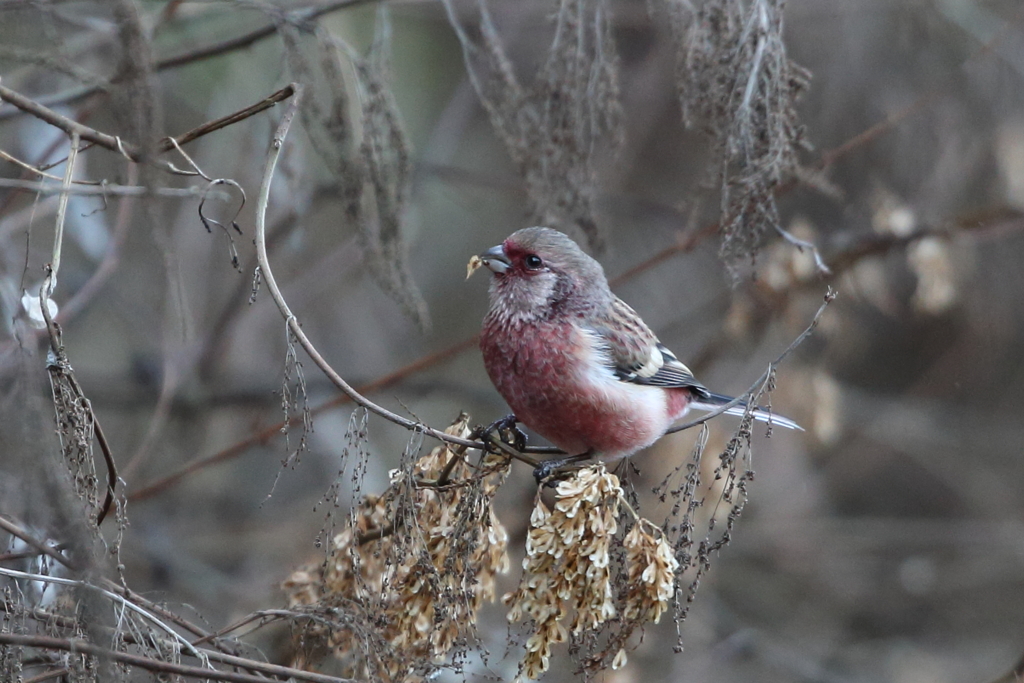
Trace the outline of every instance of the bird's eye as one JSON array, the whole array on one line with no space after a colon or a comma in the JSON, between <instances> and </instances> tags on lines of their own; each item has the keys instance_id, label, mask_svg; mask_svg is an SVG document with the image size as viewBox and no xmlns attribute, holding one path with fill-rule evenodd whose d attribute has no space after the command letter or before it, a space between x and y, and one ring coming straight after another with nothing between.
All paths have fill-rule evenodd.
<instances>
[{"instance_id":1,"label":"bird's eye","mask_svg":"<svg viewBox=\"0 0 1024 683\"><path fill-rule=\"evenodd\" d=\"M531 270L535 270L540 269L543 265L542 259L538 256L534 254L530 254L524 258L524 263L527 268Z\"/></svg>"}]
</instances>

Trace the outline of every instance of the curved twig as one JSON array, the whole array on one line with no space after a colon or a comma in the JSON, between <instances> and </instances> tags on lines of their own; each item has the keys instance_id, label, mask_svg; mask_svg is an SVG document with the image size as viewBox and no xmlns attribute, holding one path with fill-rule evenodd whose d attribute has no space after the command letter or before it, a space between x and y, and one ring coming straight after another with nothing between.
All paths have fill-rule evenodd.
<instances>
[{"instance_id":1,"label":"curved twig","mask_svg":"<svg viewBox=\"0 0 1024 683\"><path fill-rule=\"evenodd\" d=\"M301 99L301 86L295 84L295 95L286 110L272 140L257 202L254 239L256 246L259 275L285 320L287 327L308 355L330 381L354 402L381 417L398 425L442 441L476 449L484 448L480 442L456 437L417 421L403 417L371 401L359 393L330 366L305 334L297 318L291 310L277 284L269 263L266 246L266 216L272 179L284 142Z\"/></svg>"}]
</instances>

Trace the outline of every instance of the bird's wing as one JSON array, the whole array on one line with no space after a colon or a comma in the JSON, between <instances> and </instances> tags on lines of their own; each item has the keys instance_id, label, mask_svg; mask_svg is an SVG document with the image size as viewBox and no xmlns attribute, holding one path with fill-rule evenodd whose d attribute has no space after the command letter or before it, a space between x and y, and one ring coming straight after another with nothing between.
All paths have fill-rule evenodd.
<instances>
[{"instance_id":1,"label":"bird's wing","mask_svg":"<svg viewBox=\"0 0 1024 683\"><path fill-rule=\"evenodd\" d=\"M606 361L617 378L626 382L670 388L690 388L701 397L709 395L707 389L696 379L691 371L666 347L662 344L634 310L616 297L607 313L592 320L588 327L599 339L606 352Z\"/></svg>"}]
</instances>

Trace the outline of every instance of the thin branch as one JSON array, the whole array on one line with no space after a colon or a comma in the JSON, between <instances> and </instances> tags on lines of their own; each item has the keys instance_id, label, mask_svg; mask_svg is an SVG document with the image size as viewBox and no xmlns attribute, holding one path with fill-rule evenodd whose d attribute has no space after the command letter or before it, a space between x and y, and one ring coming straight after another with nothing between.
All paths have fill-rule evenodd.
<instances>
[{"instance_id":1,"label":"thin branch","mask_svg":"<svg viewBox=\"0 0 1024 683\"><path fill-rule=\"evenodd\" d=\"M281 22L271 22L243 35L231 38L178 55L158 60L154 66L154 70L159 71L175 68L199 61L229 53L242 48L248 47L264 39L275 35ZM346 8L368 3L376 0L332 0L321 5L291 12L287 17L290 23L301 24L311 21L325 14Z\"/></svg>"},{"instance_id":2,"label":"thin branch","mask_svg":"<svg viewBox=\"0 0 1024 683\"><path fill-rule=\"evenodd\" d=\"M216 653L205 650L200 650L203 654L211 659L233 666L241 667L286 679L292 678L317 683L336 683L343 682L348 683L350 679L344 679L336 677L255 660L248 658L231 655L224 653Z\"/></svg>"},{"instance_id":3,"label":"thin branch","mask_svg":"<svg viewBox=\"0 0 1024 683\"><path fill-rule=\"evenodd\" d=\"M238 630L245 626L254 622L261 622L254 627L237 637L242 637L276 621L287 620L308 620L317 621L318 617L313 614L283 609L265 609L256 611L217 631L193 642L197 646L212 639L224 637L228 634Z\"/></svg>"},{"instance_id":4,"label":"thin branch","mask_svg":"<svg viewBox=\"0 0 1024 683\"><path fill-rule=\"evenodd\" d=\"M801 251L805 249L810 250L812 254L816 268L821 276L827 276L831 275L831 270L825 263L821 256L820 251L816 245L809 241L798 238L788 231L781 227L781 225L776 225L775 230L783 239Z\"/></svg>"},{"instance_id":5,"label":"thin branch","mask_svg":"<svg viewBox=\"0 0 1024 683\"><path fill-rule=\"evenodd\" d=\"M664 433L669 434L679 432L702 424L715 417L724 413L729 409L737 405L746 397L752 397L760 393L760 387L763 387L775 371L777 366L787 357L804 341L812 334L825 310L837 295L836 291L829 287L824 297L824 301L817 311L808 327L770 364L767 369L745 393L726 404L721 406L697 419L672 427Z\"/></svg>"},{"instance_id":6,"label":"thin branch","mask_svg":"<svg viewBox=\"0 0 1024 683\"><path fill-rule=\"evenodd\" d=\"M124 155L134 161L141 161L141 154L135 146L123 142L119 137L106 134L64 116L23 95L0 84L0 99L8 102L19 109L40 119L66 132L70 136L76 134L83 139Z\"/></svg>"},{"instance_id":7,"label":"thin branch","mask_svg":"<svg viewBox=\"0 0 1024 683\"><path fill-rule=\"evenodd\" d=\"M924 93L908 105L849 139L842 144L823 153L817 165L817 170L824 170L828 168L841 158L875 140L894 128L905 119L925 109L941 96L942 92L937 90Z\"/></svg>"},{"instance_id":8,"label":"thin branch","mask_svg":"<svg viewBox=\"0 0 1024 683\"><path fill-rule=\"evenodd\" d=\"M144 156L140 148L117 137L99 131L60 114L42 104L0 84L0 100L5 100L19 109L36 117L66 132L69 136L77 133L80 138L120 154L137 163L145 161ZM276 92L257 103L237 112L206 123L177 137L164 139L157 148L158 152L165 152L210 133L242 120L267 109L292 96L294 90L289 86ZM165 162L158 162L164 169L174 172L174 168Z\"/></svg>"},{"instance_id":9,"label":"thin branch","mask_svg":"<svg viewBox=\"0 0 1024 683\"><path fill-rule=\"evenodd\" d=\"M202 636L208 635L207 631L177 614L151 601L130 589L125 585L120 585L106 578L101 580L109 591L144 608L165 619L176 624L193 635ZM223 647L215 640L214 645L223 651Z\"/></svg>"},{"instance_id":10,"label":"thin branch","mask_svg":"<svg viewBox=\"0 0 1024 683\"><path fill-rule=\"evenodd\" d=\"M270 95L264 99L246 108L212 121L203 124L185 133L173 138L166 138L158 147L159 151L166 152L213 132L234 124L272 107L276 104L285 100L295 94L294 86L291 84Z\"/></svg>"},{"instance_id":11,"label":"thin branch","mask_svg":"<svg viewBox=\"0 0 1024 683\"><path fill-rule=\"evenodd\" d=\"M241 657L225 652L220 652L203 649L198 651L209 660L258 672L303 678L302 674L298 674L292 669L248 658ZM176 647L176 643L165 638L159 638L149 631L142 637L132 632L112 627L96 626L101 632L115 635L127 644L172 648ZM38 608L26 610L26 615L43 624L56 624L62 628L73 629L78 623L76 618ZM208 640L217 641L223 634L234 630L230 628L214 634L210 634L192 643L195 647ZM317 680L315 675L307 680ZM276 616L275 619L285 618Z\"/></svg>"},{"instance_id":12,"label":"thin branch","mask_svg":"<svg viewBox=\"0 0 1024 683\"><path fill-rule=\"evenodd\" d=\"M20 167L24 170L42 177L58 181L63 181L62 177L51 174L15 157L7 152L0 150L0 158ZM76 180L74 184L95 185L100 185L101 181L90 181Z\"/></svg>"},{"instance_id":13,"label":"thin branch","mask_svg":"<svg viewBox=\"0 0 1024 683\"><path fill-rule=\"evenodd\" d=\"M0 633L0 644L82 653L119 662L157 673L171 674L204 680L225 681L231 683L267 683L267 677L179 664L114 650L110 650L81 639L67 639L48 636ZM264 670L279 676L290 677L315 683L352 683L351 679L346 679L272 665L265 665ZM260 663L243 659L246 667ZM281 670L273 673L271 668Z\"/></svg>"},{"instance_id":14,"label":"thin branch","mask_svg":"<svg viewBox=\"0 0 1024 683\"><path fill-rule=\"evenodd\" d=\"M205 187L195 186L184 188L157 188L133 185L106 184L101 181L73 181L75 186L66 189L46 182L23 180L7 178L0 178L0 187L18 189L45 195L60 194L82 196L110 196L129 197L152 196L175 198L205 197L226 200L233 198L229 193L209 190ZM48 173L43 175L53 178Z\"/></svg>"},{"instance_id":15,"label":"thin branch","mask_svg":"<svg viewBox=\"0 0 1024 683\"><path fill-rule=\"evenodd\" d=\"M70 196L69 194L80 144L80 138L77 132L72 132L67 163L57 210L55 234L50 263L46 266L46 275L40 294L40 303L44 310L47 308L46 301L53 293L61 261L63 237L67 207ZM52 341L56 341L51 329Z\"/></svg>"},{"instance_id":16,"label":"thin branch","mask_svg":"<svg viewBox=\"0 0 1024 683\"><path fill-rule=\"evenodd\" d=\"M69 383L91 418L94 435L101 448L108 473L108 481L105 499L97 516L97 527L101 524L106 517L113 504L118 477L115 463L108 442L97 417L66 361L61 341L59 328L52 318L49 311L49 302L55 289L62 253L63 238L68 201L80 144L78 132L72 132L70 145L57 212L54 242L50 263L46 267L46 276L40 289L39 300L42 315L45 321L51 348L55 361L49 365L52 373L55 367L65 374Z\"/></svg>"},{"instance_id":17,"label":"thin branch","mask_svg":"<svg viewBox=\"0 0 1024 683\"><path fill-rule=\"evenodd\" d=\"M107 439L100 423L93 412L92 418L95 438L100 447L108 473L106 495L96 519L97 527L101 525L112 507L116 493L116 488L119 477L115 462ZM91 403L89 408L92 413Z\"/></svg>"},{"instance_id":18,"label":"thin branch","mask_svg":"<svg viewBox=\"0 0 1024 683\"><path fill-rule=\"evenodd\" d=\"M25 678L22 683L42 683L48 680L65 676L69 673L69 669L65 668L59 668L36 675L29 678Z\"/></svg>"},{"instance_id":19,"label":"thin branch","mask_svg":"<svg viewBox=\"0 0 1024 683\"><path fill-rule=\"evenodd\" d=\"M225 636L252 622L270 618L266 623L272 621L287 618L276 613L278 610L259 610L213 633L201 637L191 642L194 646L198 646L202 644Z\"/></svg>"}]
</instances>

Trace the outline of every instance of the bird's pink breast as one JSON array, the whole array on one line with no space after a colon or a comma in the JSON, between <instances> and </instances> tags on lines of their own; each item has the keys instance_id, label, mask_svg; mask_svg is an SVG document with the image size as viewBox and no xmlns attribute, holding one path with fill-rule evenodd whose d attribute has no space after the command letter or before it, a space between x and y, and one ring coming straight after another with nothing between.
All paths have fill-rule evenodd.
<instances>
[{"instance_id":1,"label":"bird's pink breast","mask_svg":"<svg viewBox=\"0 0 1024 683\"><path fill-rule=\"evenodd\" d=\"M672 421L669 413L684 412L689 392L667 391L620 382L612 378L596 381L597 372L586 363L593 363L594 353L586 336L571 323L543 321L514 324L489 318L485 323L481 338L481 349L488 374L519 420L570 455L592 450L610 459L628 455L656 440Z\"/></svg>"}]
</instances>

